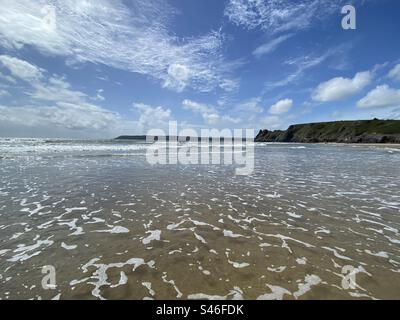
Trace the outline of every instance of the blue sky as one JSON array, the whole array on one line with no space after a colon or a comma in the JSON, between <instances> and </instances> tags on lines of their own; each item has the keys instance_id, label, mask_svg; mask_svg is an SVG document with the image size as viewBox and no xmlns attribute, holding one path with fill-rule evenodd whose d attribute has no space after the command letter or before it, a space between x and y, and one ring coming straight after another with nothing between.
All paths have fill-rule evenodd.
<instances>
[{"instance_id":1,"label":"blue sky","mask_svg":"<svg viewBox=\"0 0 400 320\"><path fill-rule=\"evenodd\" d=\"M0 136L36 137L107 138L122 134L144 134L150 129L167 127L168 121L176 120L181 128L228 128L283 129L295 123L351 119L400 118L400 42L397 37L400 30L400 2L395 0L300 0L296 1L282 0L271 1L251 0L131 0L63 0L4 0L0 16ZM356 30L343 30L341 8L349 2L356 8Z\"/></svg>"}]
</instances>

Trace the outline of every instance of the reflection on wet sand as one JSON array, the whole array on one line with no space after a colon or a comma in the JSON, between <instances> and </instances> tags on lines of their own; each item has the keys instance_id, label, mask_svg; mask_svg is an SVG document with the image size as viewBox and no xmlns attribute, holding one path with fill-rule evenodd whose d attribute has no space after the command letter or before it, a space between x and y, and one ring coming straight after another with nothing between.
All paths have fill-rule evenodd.
<instances>
[{"instance_id":1,"label":"reflection on wet sand","mask_svg":"<svg viewBox=\"0 0 400 320\"><path fill-rule=\"evenodd\" d=\"M361 146L303 145L260 145L256 147L255 173L250 176L235 176L230 166L150 166L145 160L142 146L131 145L118 151L111 148L91 150L74 145L53 154L48 149L30 153L22 151L6 154L0 163L1 180L0 191L0 298L90 299L264 299L399 298L400 280L400 194L399 172L400 154L399 149ZM57 287L53 290L44 290L41 285L43 265L53 265L57 273ZM342 288L343 266L357 267L356 286L353 290Z\"/></svg>"}]
</instances>

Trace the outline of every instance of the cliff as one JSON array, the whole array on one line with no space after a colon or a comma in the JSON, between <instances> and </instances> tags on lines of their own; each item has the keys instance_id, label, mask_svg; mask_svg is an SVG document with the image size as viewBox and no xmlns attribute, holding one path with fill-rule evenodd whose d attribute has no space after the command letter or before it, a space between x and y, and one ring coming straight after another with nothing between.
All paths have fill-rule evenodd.
<instances>
[{"instance_id":1,"label":"cliff","mask_svg":"<svg viewBox=\"0 0 400 320\"><path fill-rule=\"evenodd\" d=\"M384 120L375 119L371 120L347 121L326 122L291 125L287 130L277 130L273 131L265 130L260 130L255 139L256 142L287 142L310 143L322 143L326 142L347 143L400 143L400 120Z\"/></svg>"}]
</instances>

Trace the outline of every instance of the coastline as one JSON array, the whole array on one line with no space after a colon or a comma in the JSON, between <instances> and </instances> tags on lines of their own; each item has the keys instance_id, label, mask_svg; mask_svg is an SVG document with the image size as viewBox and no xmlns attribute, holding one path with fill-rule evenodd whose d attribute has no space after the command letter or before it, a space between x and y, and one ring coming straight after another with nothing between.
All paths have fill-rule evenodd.
<instances>
[{"instance_id":1,"label":"coastline","mask_svg":"<svg viewBox=\"0 0 400 320\"><path fill-rule=\"evenodd\" d=\"M314 123L297 124L289 126L287 130L279 130L271 131L267 129L260 130L254 141L265 142L293 142L316 143L351 143L358 144L362 143L369 144L400 144L400 120L381 120L376 118L371 120L343 121L324 122Z\"/></svg>"},{"instance_id":2,"label":"coastline","mask_svg":"<svg viewBox=\"0 0 400 320\"><path fill-rule=\"evenodd\" d=\"M255 141L256 144L269 144L276 145L280 144L285 145L328 145L335 146L333 145L342 146L367 146L386 147L391 147L400 149L400 144L392 143L368 143L362 142L358 143L354 143L332 142L269 142Z\"/></svg>"}]
</instances>

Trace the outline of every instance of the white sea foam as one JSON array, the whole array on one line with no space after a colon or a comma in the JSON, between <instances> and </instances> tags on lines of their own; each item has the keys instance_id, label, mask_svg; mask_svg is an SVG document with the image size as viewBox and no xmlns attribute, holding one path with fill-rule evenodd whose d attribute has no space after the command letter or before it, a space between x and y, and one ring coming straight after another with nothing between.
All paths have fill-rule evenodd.
<instances>
[{"instance_id":1,"label":"white sea foam","mask_svg":"<svg viewBox=\"0 0 400 320\"><path fill-rule=\"evenodd\" d=\"M267 283L267 285L271 291L271 293L264 294L259 296L257 299L258 300L282 300L285 294L286 295L291 295L291 292L286 289L279 286L268 285Z\"/></svg>"},{"instance_id":2,"label":"white sea foam","mask_svg":"<svg viewBox=\"0 0 400 320\"><path fill-rule=\"evenodd\" d=\"M307 262L307 258L305 257L301 257L303 258L297 258L296 261L299 265L305 265Z\"/></svg>"},{"instance_id":3,"label":"white sea foam","mask_svg":"<svg viewBox=\"0 0 400 320\"><path fill-rule=\"evenodd\" d=\"M228 294L223 296L221 295L213 295L201 293L192 294L188 295L187 299L196 300L225 300L229 298L233 300L242 300L243 298L243 292L239 287L235 286Z\"/></svg>"},{"instance_id":4,"label":"white sea foam","mask_svg":"<svg viewBox=\"0 0 400 320\"><path fill-rule=\"evenodd\" d=\"M164 272L162 278L163 282L168 283L172 285L176 292L177 293L176 298L181 298L183 294L182 293L178 288L175 283L174 280L167 280L167 274L168 273Z\"/></svg>"},{"instance_id":5,"label":"white sea foam","mask_svg":"<svg viewBox=\"0 0 400 320\"><path fill-rule=\"evenodd\" d=\"M36 243L32 245L28 245L20 244L17 249L13 250L13 252L17 254L7 260L7 261L14 262L21 261L19 262L25 261L29 259L42 253L42 250L35 251L33 251L42 247L47 247L51 246L54 242L54 241L48 239L46 240L37 240L37 242Z\"/></svg>"},{"instance_id":6,"label":"white sea foam","mask_svg":"<svg viewBox=\"0 0 400 320\"><path fill-rule=\"evenodd\" d=\"M83 228L79 226L77 226L78 219L76 218L74 219L69 221L63 220L63 221L58 223L58 225L65 225L69 227L72 232L73 229L73 231L69 236L81 235L84 234Z\"/></svg>"},{"instance_id":7,"label":"white sea foam","mask_svg":"<svg viewBox=\"0 0 400 320\"><path fill-rule=\"evenodd\" d=\"M322 248L329 251L333 252L334 256L341 259L346 260L352 260L352 259L346 256L339 254L337 250L336 249L324 246Z\"/></svg>"},{"instance_id":8,"label":"white sea foam","mask_svg":"<svg viewBox=\"0 0 400 320\"><path fill-rule=\"evenodd\" d=\"M239 269L244 268L249 266L251 264L244 262L237 262L229 260L228 261L229 263L233 265L234 268L238 268Z\"/></svg>"},{"instance_id":9,"label":"white sea foam","mask_svg":"<svg viewBox=\"0 0 400 320\"><path fill-rule=\"evenodd\" d=\"M151 282L142 282L142 285L148 289L150 295L153 296L155 295L155 291L152 289L152 285Z\"/></svg>"},{"instance_id":10,"label":"white sea foam","mask_svg":"<svg viewBox=\"0 0 400 320\"><path fill-rule=\"evenodd\" d=\"M121 226L115 226L110 229L102 230L95 230L91 232L95 232L106 233L116 234L125 233L129 233L129 229L126 228Z\"/></svg>"},{"instance_id":11,"label":"white sea foam","mask_svg":"<svg viewBox=\"0 0 400 320\"><path fill-rule=\"evenodd\" d=\"M201 236L194 232L194 234L195 238L204 244L205 244L207 243L205 239Z\"/></svg>"},{"instance_id":12,"label":"white sea foam","mask_svg":"<svg viewBox=\"0 0 400 320\"><path fill-rule=\"evenodd\" d=\"M160 239L161 231L159 230L150 230L152 231L148 231L145 233L150 233L150 235L143 239L142 242L142 243L146 245L150 243L152 241L159 241Z\"/></svg>"},{"instance_id":13,"label":"white sea foam","mask_svg":"<svg viewBox=\"0 0 400 320\"><path fill-rule=\"evenodd\" d=\"M128 265L133 266L133 272L139 267L143 265L146 265L151 268L154 268L154 262L153 260L146 262L140 258L132 258L124 262L106 264L98 263L101 258L94 258L81 267L84 273L87 273L90 267L94 267L97 269L89 277L77 280L72 280L69 285L73 286L85 282L88 284L93 285L92 295L97 298L104 300L104 297L102 297L100 289L104 286L112 286L112 285L108 280L107 270L111 268L122 268ZM113 286L124 285L127 281L125 274L120 274L120 279L118 284Z\"/></svg>"},{"instance_id":14,"label":"white sea foam","mask_svg":"<svg viewBox=\"0 0 400 320\"><path fill-rule=\"evenodd\" d=\"M0 251L0 256L2 256L9 251L11 250L9 249L3 249L1 250Z\"/></svg>"},{"instance_id":15,"label":"white sea foam","mask_svg":"<svg viewBox=\"0 0 400 320\"><path fill-rule=\"evenodd\" d=\"M142 150L146 150L149 145L145 144L111 144L99 143L88 141L72 141L60 142L54 141L53 143L42 140L37 140L31 143L26 140L14 140L7 143L0 143L0 153L7 155L21 155L28 154L26 155L50 153L72 153L85 152L89 153L96 152L106 152L110 153L115 152L129 152Z\"/></svg>"},{"instance_id":16,"label":"white sea foam","mask_svg":"<svg viewBox=\"0 0 400 320\"><path fill-rule=\"evenodd\" d=\"M62 242L61 247L67 250L73 250L77 248L77 245L68 245L64 242Z\"/></svg>"},{"instance_id":17,"label":"white sea foam","mask_svg":"<svg viewBox=\"0 0 400 320\"><path fill-rule=\"evenodd\" d=\"M296 218L300 218L303 216L292 212L287 212L285 213L291 217Z\"/></svg>"},{"instance_id":18,"label":"white sea foam","mask_svg":"<svg viewBox=\"0 0 400 320\"><path fill-rule=\"evenodd\" d=\"M385 258L389 258L389 257L388 253L384 251L374 252L371 251L367 249L364 251L368 254L378 257Z\"/></svg>"},{"instance_id":19,"label":"white sea foam","mask_svg":"<svg viewBox=\"0 0 400 320\"><path fill-rule=\"evenodd\" d=\"M306 293L311 290L311 287L317 285L321 283L321 278L316 275L306 275L306 276L303 283L298 284L298 291L294 292L293 295L296 299L297 299Z\"/></svg>"},{"instance_id":20,"label":"white sea foam","mask_svg":"<svg viewBox=\"0 0 400 320\"><path fill-rule=\"evenodd\" d=\"M275 267L277 268L272 267L268 267L267 270L273 272L280 273L284 271L284 269L285 271L287 267L285 266L281 266L279 267Z\"/></svg>"},{"instance_id":21,"label":"white sea foam","mask_svg":"<svg viewBox=\"0 0 400 320\"><path fill-rule=\"evenodd\" d=\"M229 230L223 230L223 235L226 237L237 238L242 237L246 237L240 234L236 234Z\"/></svg>"}]
</instances>

